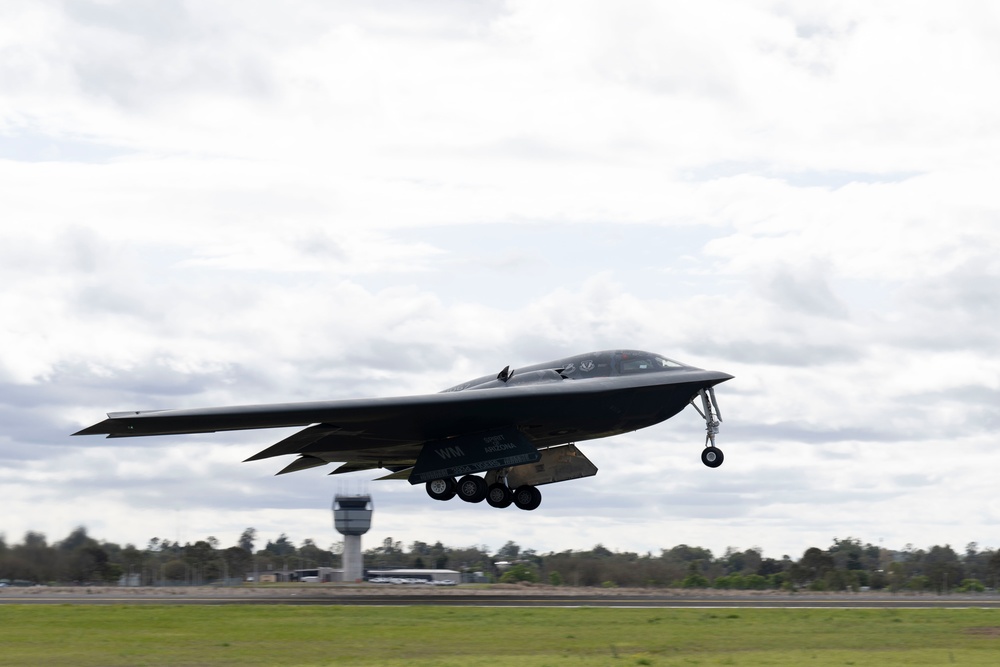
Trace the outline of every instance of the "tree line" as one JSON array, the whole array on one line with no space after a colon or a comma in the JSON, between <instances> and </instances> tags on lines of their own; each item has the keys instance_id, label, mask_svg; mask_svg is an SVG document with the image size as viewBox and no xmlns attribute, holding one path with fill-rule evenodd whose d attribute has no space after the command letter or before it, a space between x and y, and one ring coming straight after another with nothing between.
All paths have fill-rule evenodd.
<instances>
[{"instance_id":1,"label":"tree line","mask_svg":"<svg viewBox=\"0 0 1000 667\"><path fill-rule=\"evenodd\" d=\"M852 538L835 538L827 548L809 547L799 559L765 557L760 549L727 548L722 555L714 555L710 549L682 544L654 553L615 552L600 544L589 550L540 553L509 541L494 553L484 545L456 548L417 540L407 546L388 537L382 543L365 551L365 568L452 569L464 574L478 574L488 581L506 583L524 582L586 587L691 588L836 591L881 590L923 592L970 592L997 589L1000 582L1000 551L969 543L961 553L946 545L920 549L908 545L902 550L887 549ZM81 585L112 584L141 585L236 584L257 578L262 571L289 571L341 566L341 542L322 548L309 538L297 545L284 534L260 547L256 528L246 528L233 546L223 547L215 537L184 543L153 537L144 548L96 540L81 525L60 541L50 543L42 533L28 531L20 543L10 544L0 534L0 582L9 585L58 584Z\"/></svg>"}]
</instances>

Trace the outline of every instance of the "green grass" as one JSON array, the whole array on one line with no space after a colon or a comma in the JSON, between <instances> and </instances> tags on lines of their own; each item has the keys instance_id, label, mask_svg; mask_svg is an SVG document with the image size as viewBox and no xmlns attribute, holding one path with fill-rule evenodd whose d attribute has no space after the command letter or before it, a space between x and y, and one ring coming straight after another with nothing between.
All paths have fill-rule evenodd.
<instances>
[{"instance_id":1,"label":"green grass","mask_svg":"<svg viewBox=\"0 0 1000 667\"><path fill-rule=\"evenodd\" d=\"M867 610L737 609L729 610L392 607L120 605L0 605L0 665L402 665L464 667L508 665L519 667L669 665L797 665L1000 665L1000 610L978 609L940 610Z\"/></svg>"}]
</instances>

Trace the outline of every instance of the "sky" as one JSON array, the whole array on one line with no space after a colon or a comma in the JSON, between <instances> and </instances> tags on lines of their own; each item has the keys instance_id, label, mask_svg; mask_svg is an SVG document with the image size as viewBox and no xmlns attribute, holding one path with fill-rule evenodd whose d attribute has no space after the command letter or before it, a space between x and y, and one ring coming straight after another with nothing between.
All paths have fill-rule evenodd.
<instances>
[{"instance_id":1,"label":"sky","mask_svg":"<svg viewBox=\"0 0 1000 667\"><path fill-rule=\"evenodd\" d=\"M335 493L372 493L376 510L365 548L386 538L498 549L509 540L542 553L594 547L651 554L684 543L722 551L755 547L776 559L849 537L894 549L949 544L997 548L1000 392L1000 9L992 2L474 2L463 0L345 2L14 0L0 4L0 534L14 544L30 529L57 541L81 524L97 539L143 546L153 537L187 542L214 536L226 547L251 525L261 538L337 543L330 508ZM736 377L718 388L725 464L714 471L699 463L705 425L692 409L649 429L580 445L600 470L596 477L544 486L542 508L533 512L431 500L421 488L360 473L330 478L326 468L274 477L287 460L240 461L293 432L288 429L112 440L69 436L109 412L431 393L498 370L614 347L644 349Z\"/></svg>"}]
</instances>

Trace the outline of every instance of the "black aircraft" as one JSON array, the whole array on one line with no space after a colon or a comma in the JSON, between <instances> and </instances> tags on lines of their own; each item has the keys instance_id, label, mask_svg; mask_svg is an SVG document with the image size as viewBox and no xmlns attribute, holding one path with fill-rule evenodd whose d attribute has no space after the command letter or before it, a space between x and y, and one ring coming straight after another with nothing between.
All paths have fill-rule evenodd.
<instances>
[{"instance_id":1,"label":"black aircraft","mask_svg":"<svg viewBox=\"0 0 1000 667\"><path fill-rule=\"evenodd\" d=\"M706 422L707 435L701 457L704 464L715 469L723 462L723 453L714 445L721 417L712 387L733 377L728 374L691 367L650 352L616 350L591 353L484 376L431 395L193 409L119 412L73 435L105 434L110 438L301 426L308 427L256 454L245 461L292 454L299 456L277 475L343 461L331 474L381 468L391 473L378 479L406 479L412 484L425 484L428 495L437 500L487 501L493 508L514 505L527 511L537 508L542 500L538 485L595 475L598 470L573 443L635 431L667 420L691 403Z\"/></svg>"}]
</instances>

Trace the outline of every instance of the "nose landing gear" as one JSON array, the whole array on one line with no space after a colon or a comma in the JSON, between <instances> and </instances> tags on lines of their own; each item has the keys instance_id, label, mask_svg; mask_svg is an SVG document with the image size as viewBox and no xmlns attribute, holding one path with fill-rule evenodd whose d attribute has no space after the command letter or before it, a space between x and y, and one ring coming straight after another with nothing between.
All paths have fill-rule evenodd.
<instances>
[{"instance_id":1,"label":"nose landing gear","mask_svg":"<svg viewBox=\"0 0 1000 667\"><path fill-rule=\"evenodd\" d=\"M714 387L698 391L704 409L699 408L693 397L691 403L706 423L706 434L705 447L702 452L701 459L704 464L711 468L717 468L723 463L724 457L722 452L715 444L715 437L719 432L719 427L722 420L720 411L714 393Z\"/></svg>"}]
</instances>

